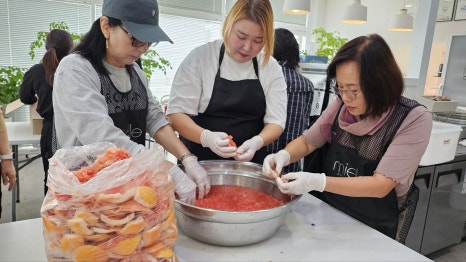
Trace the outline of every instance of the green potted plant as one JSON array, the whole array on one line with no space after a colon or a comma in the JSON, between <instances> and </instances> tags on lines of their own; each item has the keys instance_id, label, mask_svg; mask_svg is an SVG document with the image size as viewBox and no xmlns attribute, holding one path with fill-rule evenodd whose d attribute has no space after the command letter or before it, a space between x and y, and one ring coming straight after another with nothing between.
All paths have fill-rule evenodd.
<instances>
[{"instance_id":1,"label":"green potted plant","mask_svg":"<svg viewBox=\"0 0 466 262\"><path fill-rule=\"evenodd\" d=\"M22 68L15 66L0 66L0 105L2 106L2 110L5 115L6 111L6 105L18 99L19 99L19 89L22 82L23 76L27 68Z\"/></svg>"},{"instance_id":2,"label":"green potted plant","mask_svg":"<svg viewBox=\"0 0 466 262\"><path fill-rule=\"evenodd\" d=\"M328 61L331 61L341 46L345 44L349 39L341 37L339 31L329 32L324 29L325 28L320 27L313 30L311 34L315 36L315 40L318 45L316 52L316 56L323 56L328 58Z\"/></svg>"}]
</instances>

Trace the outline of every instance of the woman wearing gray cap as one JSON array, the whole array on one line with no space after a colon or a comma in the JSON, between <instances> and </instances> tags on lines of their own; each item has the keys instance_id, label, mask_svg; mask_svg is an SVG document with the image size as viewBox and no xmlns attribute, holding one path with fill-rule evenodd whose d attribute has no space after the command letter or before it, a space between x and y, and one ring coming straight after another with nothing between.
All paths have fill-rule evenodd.
<instances>
[{"instance_id":1,"label":"woman wearing gray cap","mask_svg":"<svg viewBox=\"0 0 466 262\"><path fill-rule=\"evenodd\" d=\"M56 72L54 84L53 97L57 148L83 145L96 142L107 141L136 154L144 148L146 132L168 151L181 160L186 169L186 175L176 166L169 171L175 183L175 190L182 201L192 203L196 196L196 185L192 180L198 184L199 199L209 192L210 186L206 172L194 156L177 137L165 117L159 103L153 100L148 85L147 77L135 62L150 47L161 41L172 42L159 26L159 13L157 0L103 0L102 16L94 22L90 30L71 54L62 60Z\"/></svg>"}]
</instances>

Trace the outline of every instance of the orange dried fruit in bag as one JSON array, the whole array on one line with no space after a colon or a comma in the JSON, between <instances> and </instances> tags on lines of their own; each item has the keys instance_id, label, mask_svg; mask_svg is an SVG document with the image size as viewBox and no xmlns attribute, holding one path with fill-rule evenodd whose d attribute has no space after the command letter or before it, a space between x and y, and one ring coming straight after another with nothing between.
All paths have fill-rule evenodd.
<instances>
[{"instance_id":1,"label":"orange dried fruit in bag","mask_svg":"<svg viewBox=\"0 0 466 262\"><path fill-rule=\"evenodd\" d=\"M94 224L98 223L99 219L98 217L91 213L87 212L86 211L81 209L76 211L75 216L77 218L81 218L89 225L94 225Z\"/></svg>"},{"instance_id":2,"label":"orange dried fruit in bag","mask_svg":"<svg viewBox=\"0 0 466 262\"><path fill-rule=\"evenodd\" d=\"M168 212L168 214L165 222L170 224L174 224L176 223L176 219L175 212L172 210L168 210L167 214Z\"/></svg>"},{"instance_id":3,"label":"orange dried fruit in bag","mask_svg":"<svg viewBox=\"0 0 466 262\"><path fill-rule=\"evenodd\" d=\"M98 156L93 165L93 169L97 171L98 172L104 168L105 168L121 160L129 158L131 155L128 151L122 148L110 147L103 154Z\"/></svg>"},{"instance_id":4,"label":"orange dried fruit in bag","mask_svg":"<svg viewBox=\"0 0 466 262\"><path fill-rule=\"evenodd\" d=\"M118 242L112 247L110 248L111 252L117 255L122 256L127 256L131 254L135 251L138 246L141 239L141 235L139 234L133 237L124 239Z\"/></svg>"},{"instance_id":5,"label":"orange dried fruit in bag","mask_svg":"<svg viewBox=\"0 0 466 262\"><path fill-rule=\"evenodd\" d=\"M86 241L93 242L99 242L107 240L113 235L110 234L102 233L100 234L96 234L89 236L84 236L84 238Z\"/></svg>"},{"instance_id":6,"label":"orange dried fruit in bag","mask_svg":"<svg viewBox=\"0 0 466 262\"><path fill-rule=\"evenodd\" d=\"M165 247L155 253L153 256L157 258L169 258L174 256L174 253L172 249L167 247Z\"/></svg>"},{"instance_id":7,"label":"orange dried fruit in bag","mask_svg":"<svg viewBox=\"0 0 466 262\"><path fill-rule=\"evenodd\" d=\"M120 204L125 202L129 200L134 197L135 190L136 189L132 188L128 190L127 190L123 193L119 192L110 194L99 194L98 200L96 201L108 202L116 204Z\"/></svg>"},{"instance_id":8,"label":"orange dried fruit in bag","mask_svg":"<svg viewBox=\"0 0 466 262\"><path fill-rule=\"evenodd\" d=\"M157 193L153 188L146 186L139 186L136 188L136 192L134 196L134 200L135 200L142 205L148 208L152 208L153 207L157 204L158 200Z\"/></svg>"},{"instance_id":9,"label":"orange dried fruit in bag","mask_svg":"<svg viewBox=\"0 0 466 262\"><path fill-rule=\"evenodd\" d=\"M43 223L46 230L51 232L53 233L59 231L63 231L65 227L60 225L60 219L59 219L52 217L42 217L43 219Z\"/></svg>"},{"instance_id":10,"label":"orange dried fruit in bag","mask_svg":"<svg viewBox=\"0 0 466 262\"><path fill-rule=\"evenodd\" d=\"M85 262L104 262L108 260L108 257L104 249L98 246L90 245L83 245L75 249L74 256L74 261Z\"/></svg>"},{"instance_id":11,"label":"orange dried fruit in bag","mask_svg":"<svg viewBox=\"0 0 466 262\"><path fill-rule=\"evenodd\" d=\"M118 234L123 235L135 234L140 232L145 228L145 224L144 220L142 216L138 216L137 218L127 223L124 227L117 231Z\"/></svg>"},{"instance_id":12,"label":"orange dried fruit in bag","mask_svg":"<svg viewBox=\"0 0 466 262\"><path fill-rule=\"evenodd\" d=\"M93 235L94 231L93 230L88 228L87 225L87 223L81 218L74 218L67 220L67 224L69 228L70 228L72 232L78 235Z\"/></svg>"},{"instance_id":13,"label":"orange dried fruit in bag","mask_svg":"<svg viewBox=\"0 0 466 262\"><path fill-rule=\"evenodd\" d=\"M97 172L91 167L87 166L86 166L76 171L73 171L73 173L78 179L81 183L84 183L88 181L93 177L94 177Z\"/></svg>"},{"instance_id":14,"label":"orange dried fruit in bag","mask_svg":"<svg viewBox=\"0 0 466 262\"><path fill-rule=\"evenodd\" d=\"M138 212L148 214L153 213L153 211L151 209L144 206L138 202L132 199L133 200L130 200L118 205L118 208L115 210L114 211L118 213L133 212Z\"/></svg>"},{"instance_id":15,"label":"orange dried fruit in bag","mask_svg":"<svg viewBox=\"0 0 466 262\"><path fill-rule=\"evenodd\" d=\"M102 154L97 157L92 166L85 166L76 171L73 171L73 173L78 179L81 183L85 183L94 177L98 172L107 167L121 160L129 158L131 155L127 150L120 148L110 147Z\"/></svg>"},{"instance_id":16,"label":"orange dried fruit in bag","mask_svg":"<svg viewBox=\"0 0 466 262\"><path fill-rule=\"evenodd\" d=\"M161 226L162 225L158 224L153 227L147 230L143 231L142 236L142 246L145 247L152 245L157 241L160 235L161 230Z\"/></svg>"},{"instance_id":17,"label":"orange dried fruit in bag","mask_svg":"<svg viewBox=\"0 0 466 262\"><path fill-rule=\"evenodd\" d=\"M70 253L80 246L84 245L84 237L80 235L72 234L65 234L61 240L61 250L66 253Z\"/></svg>"},{"instance_id":18,"label":"orange dried fruit in bag","mask_svg":"<svg viewBox=\"0 0 466 262\"><path fill-rule=\"evenodd\" d=\"M121 226L126 224L130 222L134 217L135 216L134 213L130 213L124 217L120 219L114 219L105 215L106 214L101 213L101 221L111 226Z\"/></svg>"}]
</instances>

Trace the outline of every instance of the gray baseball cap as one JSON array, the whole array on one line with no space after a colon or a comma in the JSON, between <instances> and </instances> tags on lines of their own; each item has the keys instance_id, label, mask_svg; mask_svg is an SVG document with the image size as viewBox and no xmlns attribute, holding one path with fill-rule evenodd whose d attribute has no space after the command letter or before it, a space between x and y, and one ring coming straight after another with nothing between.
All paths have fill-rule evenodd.
<instances>
[{"instance_id":1,"label":"gray baseball cap","mask_svg":"<svg viewBox=\"0 0 466 262\"><path fill-rule=\"evenodd\" d=\"M140 41L149 43L165 41L168 41L173 44L173 42L159 26L159 10L157 0L104 0L102 8L102 15L105 16L121 20L123 24L134 37Z\"/></svg>"}]
</instances>

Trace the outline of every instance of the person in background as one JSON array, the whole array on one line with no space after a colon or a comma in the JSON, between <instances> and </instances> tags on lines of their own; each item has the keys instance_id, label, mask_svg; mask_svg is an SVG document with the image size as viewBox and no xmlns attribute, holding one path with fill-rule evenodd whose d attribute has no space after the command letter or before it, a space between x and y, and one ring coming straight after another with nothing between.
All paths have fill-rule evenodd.
<instances>
[{"instance_id":1,"label":"person in background","mask_svg":"<svg viewBox=\"0 0 466 262\"><path fill-rule=\"evenodd\" d=\"M179 139L165 117L159 102L154 100L148 86L148 79L135 61L152 46L161 41L172 42L159 26L159 12L157 0L133 0L129 1L103 0L102 16L94 22L91 28L71 54L62 60L56 72L52 97L53 99L57 147L76 146L105 141L110 142L134 155L145 148L146 132L156 141L169 152L182 161L186 174L176 165L169 171L175 183L175 191L181 200L192 204L196 198L196 182L198 189L198 197L201 198L210 191L210 187L206 170L198 163L197 157L192 154Z\"/></svg>"},{"instance_id":2,"label":"person in background","mask_svg":"<svg viewBox=\"0 0 466 262\"><path fill-rule=\"evenodd\" d=\"M409 192L417 192L410 190L419 163L423 154L427 147L432 127L432 117L425 107L415 101L402 96L404 86L402 74L388 45L382 37L376 34L361 36L348 42L339 50L327 69L327 81L331 81L339 98L330 104L314 124L299 137L291 142L282 150L265 158L263 168L263 175L275 178L281 191L288 194L303 194L310 191L322 192L321 196L323 200L390 237L396 239L401 226L405 226L404 216ZM283 167L322 147L327 147L324 159L322 173L299 172L289 173L281 177L277 177Z\"/></svg>"},{"instance_id":3,"label":"person in background","mask_svg":"<svg viewBox=\"0 0 466 262\"><path fill-rule=\"evenodd\" d=\"M237 0L229 11L223 24L223 40L213 41L196 48L187 56L178 69L173 81L168 106L167 117L175 129L181 135L186 146L202 160L221 159L234 159L240 161L250 161L261 164L266 154L266 145L278 138L283 131L286 120L286 85L281 68L272 56L274 43L273 12L269 0Z\"/></svg>"},{"instance_id":4,"label":"person in background","mask_svg":"<svg viewBox=\"0 0 466 262\"><path fill-rule=\"evenodd\" d=\"M58 65L62 58L66 56L70 52L73 47L73 41L70 34L64 30L54 29L49 32L46 38L46 43L45 45L46 51L40 63L33 66L25 73L20 89L20 100L25 104L35 104L38 100L37 111L43 119L43 123L40 142L41 154L45 176L44 177L44 196L47 192L47 175L49 167L49 159L53 156L52 145L53 121L52 88L53 88L54 74Z\"/></svg>"},{"instance_id":5,"label":"person in background","mask_svg":"<svg viewBox=\"0 0 466 262\"><path fill-rule=\"evenodd\" d=\"M312 82L299 72L299 45L292 32L283 28L275 29L275 37L273 57L277 60L283 71L287 86L287 117L284 131L279 138L267 146L267 154L275 153L284 148L290 142L299 136L309 125L309 118L312 104L314 88ZM294 162L283 168L284 173L293 172L297 172L302 170L301 166L299 162Z\"/></svg>"},{"instance_id":6,"label":"person in background","mask_svg":"<svg viewBox=\"0 0 466 262\"><path fill-rule=\"evenodd\" d=\"M16 170L13 161L13 155L10 148L7 130L1 107L0 108L0 166L1 178L3 185L8 185L8 191L12 191L16 183ZM2 191L0 186L0 217L1 219L2 209L1 203L2 195Z\"/></svg>"}]
</instances>

